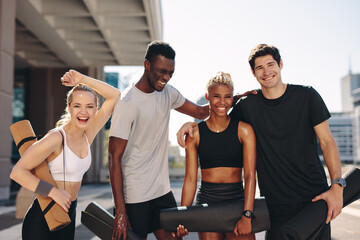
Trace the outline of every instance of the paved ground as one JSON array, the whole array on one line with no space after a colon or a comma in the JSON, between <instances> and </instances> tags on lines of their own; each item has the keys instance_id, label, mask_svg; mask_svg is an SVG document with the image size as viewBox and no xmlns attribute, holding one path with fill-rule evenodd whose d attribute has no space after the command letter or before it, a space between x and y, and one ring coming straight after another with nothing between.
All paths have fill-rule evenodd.
<instances>
[{"instance_id":1,"label":"paved ground","mask_svg":"<svg viewBox=\"0 0 360 240\"><path fill-rule=\"evenodd\" d=\"M83 185L79 194L77 211L76 230L75 239L93 239L99 239L80 223L81 212L91 201L95 201L109 211L112 212L112 195L110 186L106 184L101 185ZM344 208L342 214L337 219L332 222L332 240L360 240L360 230L359 226L360 220L360 200L359 200ZM0 206L0 239L12 240L21 239L21 226L22 220L15 219L15 206ZM175 181L171 183L174 194L178 202L180 201L181 190L182 182L179 181ZM197 233L191 233L188 237L184 238L190 240L197 239ZM264 240L264 232L255 235L257 240ZM149 235L148 240L155 240L154 235Z\"/></svg>"},{"instance_id":2,"label":"paved ground","mask_svg":"<svg viewBox=\"0 0 360 240\"><path fill-rule=\"evenodd\" d=\"M90 202L95 201L110 212L112 212L112 207L113 205L111 189L109 185L104 184L100 185L83 185L79 193L77 211L75 239L84 240L93 239L91 240L100 239L93 234L84 226L80 223L81 210L85 209ZM0 209L0 239L12 240L16 240L21 239L21 226L22 220L15 219L15 206L7 206L9 207L2 206ZM175 196L179 204L181 194L181 190L182 182L176 181L178 182L172 182L172 188ZM185 238L189 240L194 240L198 238L196 233L191 233ZM264 233L259 233L257 239L264 239ZM154 240L156 239L152 233L148 237L149 240Z\"/></svg>"}]
</instances>

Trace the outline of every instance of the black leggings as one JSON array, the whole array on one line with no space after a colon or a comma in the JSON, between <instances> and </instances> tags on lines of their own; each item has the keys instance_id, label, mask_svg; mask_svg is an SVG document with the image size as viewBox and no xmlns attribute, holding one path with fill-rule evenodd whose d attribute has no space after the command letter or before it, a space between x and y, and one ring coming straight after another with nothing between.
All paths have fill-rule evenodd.
<instances>
[{"instance_id":1,"label":"black leggings","mask_svg":"<svg viewBox=\"0 0 360 240\"><path fill-rule=\"evenodd\" d=\"M63 228L52 232L49 229L42 211L37 199L37 197L27 212L23 222L22 231L22 240L31 240L35 239L40 240L48 240L48 239L52 240L63 239L70 240L74 239L75 227L75 221L77 200L73 201L70 208L68 213L71 220L70 224Z\"/></svg>"}]
</instances>

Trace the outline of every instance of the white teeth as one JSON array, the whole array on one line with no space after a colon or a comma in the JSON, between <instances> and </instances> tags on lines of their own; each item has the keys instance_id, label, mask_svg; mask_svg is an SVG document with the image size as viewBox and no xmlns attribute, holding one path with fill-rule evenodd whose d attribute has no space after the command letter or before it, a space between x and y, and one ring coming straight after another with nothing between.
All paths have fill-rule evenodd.
<instances>
[{"instance_id":1,"label":"white teeth","mask_svg":"<svg viewBox=\"0 0 360 240\"><path fill-rule=\"evenodd\" d=\"M265 80L270 80L275 76L270 76L272 77L265 78Z\"/></svg>"},{"instance_id":2,"label":"white teeth","mask_svg":"<svg viewBox=\"0 0 360 240\"><path fill-rule=\"evenodd\" d=\"M158 82L162 85L165 85L167 83L165 82L160 81Z\"/></svg>"}]
</instances>

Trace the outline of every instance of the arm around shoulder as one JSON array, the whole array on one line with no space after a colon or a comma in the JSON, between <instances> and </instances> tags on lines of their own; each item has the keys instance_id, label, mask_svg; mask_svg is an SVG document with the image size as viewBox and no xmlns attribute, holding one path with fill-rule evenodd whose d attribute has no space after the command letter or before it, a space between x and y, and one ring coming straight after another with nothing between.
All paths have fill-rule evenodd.
<instances>
[{"instance_id":1,"label":"arm around shoulder","mask_svg":"<svg viewBox=\"0 0 360 240\"><path fill-rule=\"evenodd\" d=\"M176 135L177 135L177 141L180 146L184 148L186 147L186 143L184 139L184 138L187 134L191 137L195 136L194 135L193 132L196 125L197 127L197 123L193 122L188 122L184 124L183 124L181 128L179 130Z\"/></svg>"},{"instance_id":2,"label":"arm around shoulder","mask_svg":"<svg viewBox=\"0 0 360 240\"><path fill-rule=\"evenodd\" d=\"M209 105L200 106L186 99L183 105L178 108L176 108L176 110L182 113L193 117L199 119L204 119L209 116Z\"/></svg>"}]
</instances>

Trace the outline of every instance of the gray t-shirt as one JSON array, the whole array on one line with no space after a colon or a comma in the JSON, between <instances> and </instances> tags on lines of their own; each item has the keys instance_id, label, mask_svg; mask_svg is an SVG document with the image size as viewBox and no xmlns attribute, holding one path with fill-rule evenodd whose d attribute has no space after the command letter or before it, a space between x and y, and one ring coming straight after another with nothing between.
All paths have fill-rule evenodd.
<instances>
[{"instance_id":1,"label":"gray t-shirt","mask_svg":"<svg viewBox=\"0 0 360 240\"><path fill-rule=\"evenodd\" d=\"M124 139L128 141L122 160L122 168L124 179L124 195L126 203L135 203L144 202L164 195L170 191L170 186L168 168L168 141L170 110L181 106L185 103L185 99L180 92L170 85L166 85L163 91L159 92L145 93L141 91L133 85L125 89L120 100L116 104L112 118L109 136L111 136Z\"/></svg>"}]
</instances>

